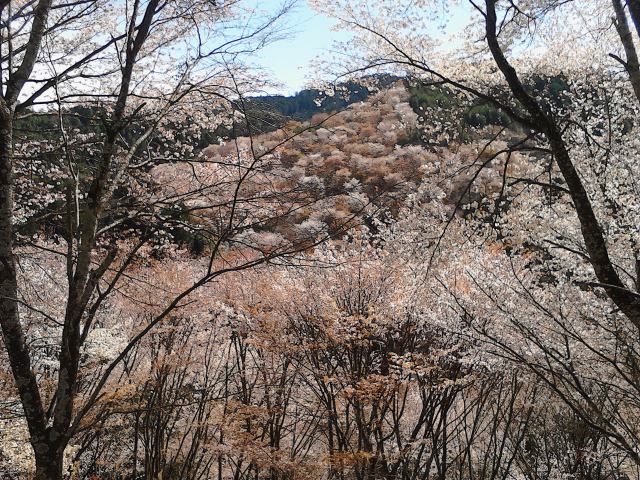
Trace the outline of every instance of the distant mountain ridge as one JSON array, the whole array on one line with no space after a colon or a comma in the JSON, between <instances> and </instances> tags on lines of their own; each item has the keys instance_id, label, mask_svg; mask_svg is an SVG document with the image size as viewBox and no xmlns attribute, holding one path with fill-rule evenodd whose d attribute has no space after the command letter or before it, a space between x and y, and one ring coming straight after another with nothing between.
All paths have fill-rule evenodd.
<instances>
[{"instance_id":1,"label":"distant mountain ridge","mask_svg":"<svg viewBox=\"0 0 640 480\"><path fill-rule=\"evenodd\" d=\"M372 92L366 87L353 82L349 82L340 88L341 92L329 97L324 91L316 89L308 89L302 90L290 96L276 94L252 97L249 100L253 106L272 109L284 116L290 119L301 121L307 120L317 113L341 110L352 103L365 100Z\"/></svg>"},{"instance_id":2,"label":"distant mountain ridge","mask_svg":"<svg viewBox=\"0 0 640 480\"><path fill-rule=\"evenodd\" d=\"M366 77L362 82L350 81L338 84L333 87L334 93L330 94L323 90L317 89L304 89L292 95L273 94L250 97L246 99L246 108L260 125L265 121L268 125L261 125L261 131L268 131L281 126L289 120L302 121L309 120L314 114L341 111L351 104L364 101L373 94L380 90L388 88L402 78L397 76L386 74ZM375 88L371 88L366 84L375 85Z\"/></svg>"}]
</instances>

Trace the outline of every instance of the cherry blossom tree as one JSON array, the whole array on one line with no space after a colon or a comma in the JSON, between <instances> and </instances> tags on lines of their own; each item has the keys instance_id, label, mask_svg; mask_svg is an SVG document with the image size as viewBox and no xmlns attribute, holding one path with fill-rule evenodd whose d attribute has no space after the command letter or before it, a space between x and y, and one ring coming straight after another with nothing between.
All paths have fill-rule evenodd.
<instances>
[{"instance_id":1,"label":"cherry blossom tree","mask_svg":"<svg viewBox=\"0 0 640 480\"><path fill-rule=\"evenodd\" d=\"M251 119L244 114L244 95L262 86L242 63L248 55L280 35L280 19L291 5L284 4L274 12L262 12L240 2L187 1L59 2L46 1L0 4L2 23L2 135L0 141L0 319L6 356L34 454L36 478L62 478L65 449L74 436L85 429L95 406L105 398L105 387L128 360L146 334L189 302L189 295L226 272L250 268L266 261L295 254L320 239L321 231L296 241L260 238L246 234L282 217L292 196L303 202L305 188L282 194L273 189L273 149L260 150L250 141L246 148L233 141L231 153L211 163L194 147L203 133L240 124L251 134ZM132 283L145 262L189 255L173 248L184 235L199 241L207 259L185 273L164 303L148 309L144 323L114 338L103 327L111 299L125 284ZM192 175L183 182L181 166L168 175L167 167L186 164ZM32 341L45 332L50 336L45 348ZM41 272L44 276L21 275L24 268ZM41 295L44 280L52 285L44 299ZM104 338L106 352L95 346Z\"/></svg>"},{"instance_id":2,"label":"cherry blossom tree","mask_svg":"<svg viewBox=\"0 0 640 480\"><path fill-rule=\"evenodd\" d=\"M638 464L636 373L640 296L638 292L638 212L636 119L638 110L637 67L638 1L552 2L525 2L487 0L482 2L377 2L374 6L358 2L315 2L318 8L335 16L354 33L358 56L338 58L342 75L389 68L407 75L418 85L443 89L458 97L462 110L484 102L509 116L512 126L479 133L477 152L463 165L440 164L416 194L415 212L402 231L410 239L406 250L415 255L421 245L426 288L433 288L455 314L444 317L458 326L456 331L479 342L477 362L500 359L531 373L545 384L544 388L590 428L603 435L619 460ZM439 124L425 133L425 141L435 134L454 142L451 119L442 115L441 104L423 110L425 124ZM580 455L589 455L612 459L603 443L586 447ZM467 28L441 27L453 14L469 20ZM454 202L441 204L451 192Z\"/></svg>"}]
</instances>

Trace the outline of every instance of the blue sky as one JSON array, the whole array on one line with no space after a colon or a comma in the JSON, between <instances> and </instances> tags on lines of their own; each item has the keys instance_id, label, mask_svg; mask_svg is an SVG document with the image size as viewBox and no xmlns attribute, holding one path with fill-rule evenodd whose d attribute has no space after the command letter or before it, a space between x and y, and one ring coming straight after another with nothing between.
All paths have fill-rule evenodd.
<instances>
[{"instance_id":1,"label":"blue sky","mask_svg":"<svg viewBox=\"0 0 640 480\"><path fill-rule=\"evenodd\" d=\"M292 0L296 2L292 11L287 14L284 21L289 28L290 35L283 39L262 49L256 61L260 66L266 69L272 79L281 84L279 88L274 89L272 93L292 94L306 87L305 81L309 79L310 67L314 58L322 55L330 50L334 41L344 41L349 39L350 33L343 31L332 31L335 21L311 9L305 0ZM469 20L469 6L462 2L453 6L448 17L448 33L460 32ZM264 12L275 13L285 0L258 0L259 9Z\"/></svg>"},{"instance_id":2,"label":"blue sky","mask_svg":"<svg viewBox=\"0 0 640 480\"><path fill-rule=\"evenodd\" d=\"M290 30L290 35L286 38L268 46L261 51L257 63L268 70L274 80L282 84L282 87L277 89L278 93L291 94L304 88L308 74L309 66L314 58L329 50L334 40L343 40L349 37L347 32L335 32L330 29L334 24L333 20L314 11L310 8L305 0L298 0L293 11L289 12L286 22ZM267 0L260 3L260 8L269 11L275 11L283 3L278 0Z\"/></svg>"}]
</instances>

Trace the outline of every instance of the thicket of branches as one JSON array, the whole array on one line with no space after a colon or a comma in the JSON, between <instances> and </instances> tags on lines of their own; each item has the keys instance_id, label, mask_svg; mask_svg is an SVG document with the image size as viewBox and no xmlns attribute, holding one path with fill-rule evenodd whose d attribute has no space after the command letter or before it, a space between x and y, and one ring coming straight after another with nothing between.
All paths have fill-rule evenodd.
<instances>
[{"instance_id":1,"label":"thicket of branches","mask_svg":"<svg viewBox=\"0 0 640 480\"><path fill-rule=\"evenodd\" d=\"M444 46L435 33L451 2L312 2L354 32L345 61L329 65L348 78L383 70L405 78L361 103L259 136L264 118L254 118L250 97L263 83L243 62L278 35L289 4L274 12L260 12L241 2L177 1L0 2L0 321L4 338L0 359L0 467L5 478L250 479L619 480L640 477L640 301L638 115L640 108L640 70L636 49L640 28L639 1L459 1L470 21L465 43Z\"/></svg>"}]
</instances>

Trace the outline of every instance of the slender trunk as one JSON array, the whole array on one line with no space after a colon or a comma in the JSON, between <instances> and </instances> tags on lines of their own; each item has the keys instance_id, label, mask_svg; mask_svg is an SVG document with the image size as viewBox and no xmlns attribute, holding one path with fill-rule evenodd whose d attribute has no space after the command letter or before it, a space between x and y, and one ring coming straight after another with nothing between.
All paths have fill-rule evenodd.
<instances>
[{"instance_id":1,"label":"slender trunk","mask_svg":"<svg viewBox=\"0 0 640 480\"><path fill-rule=\"evenodd\" d=\"M640 102L640 65L634 42L633 36L629 27L626 14L621 0L612 0L615 16L614 23L622 44L625 51L626 59L624 66L629 76L630 81L636 97Z\"/></svg>"},{"instance_id":2,"label":"slender trunk","mask_svg":"<svg viewBox=\"0 0 640 480\"><path fill-rule=\"evenodd\" d=\"M17 299L18 295L18 288L15 264L13 240L13 167L12 142L13 116L11 111L4 103L0 101L0 321L4 343L27 424L36 461L36 479L58 480L62 478L62 459L64 447L61 434L56 435L47 424L46 417L35 374L32 369L30 354L28 349L26 336L20 321Z\"/></svg>"},{"instance_id":3,"label":"slender trunk","mask_svg":"<svg viewBox=\"0 0 640 480\"><path fill-rule=\"evenodd\" d=\"M47 422L36 378L33 371L25 333L20 322L18 306L18 288L15 264L13 240L13 163L12 146L13 112L0 99L0 323L4 344L29 431L31 443L36 455L48 456L51 450L47 437Z\"/></svg>"}]
</instances>

